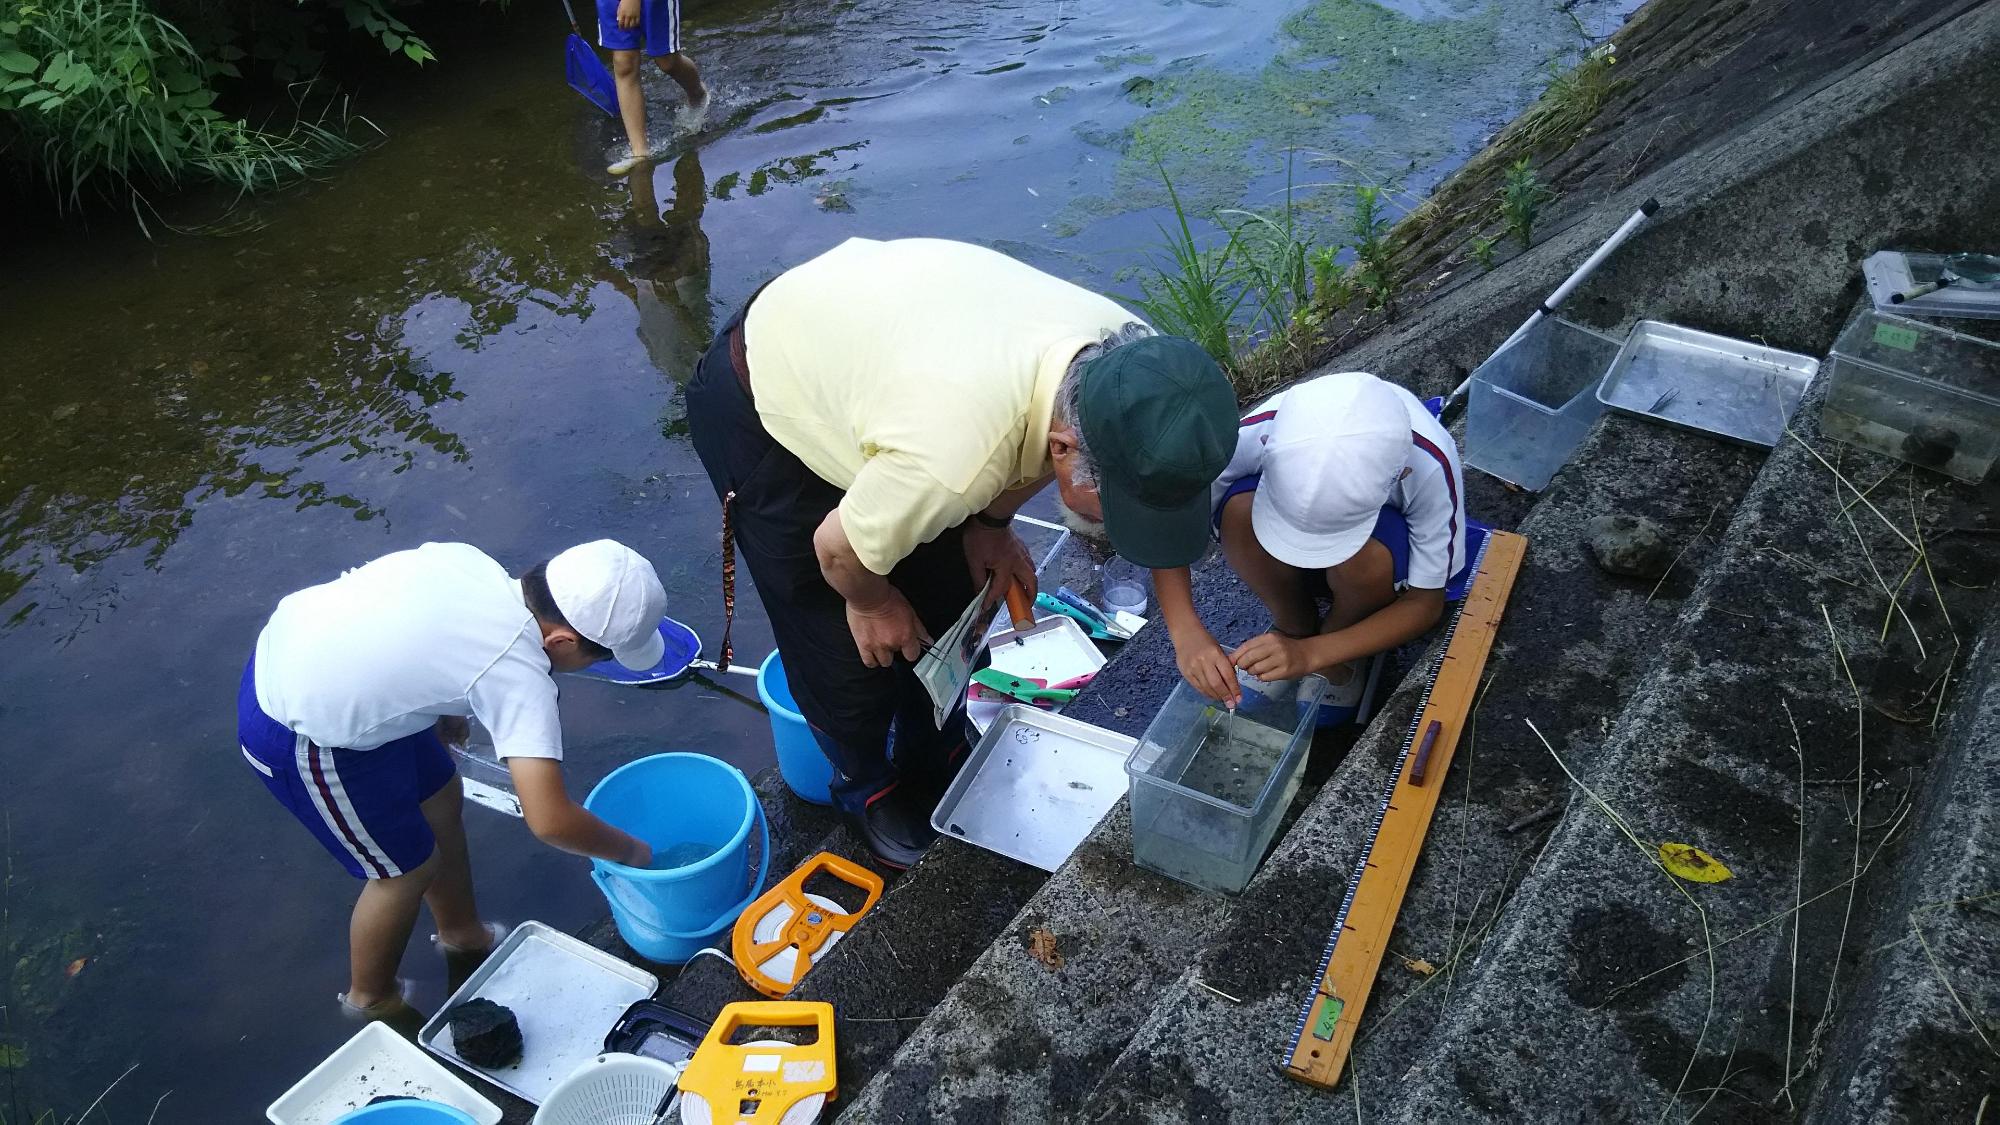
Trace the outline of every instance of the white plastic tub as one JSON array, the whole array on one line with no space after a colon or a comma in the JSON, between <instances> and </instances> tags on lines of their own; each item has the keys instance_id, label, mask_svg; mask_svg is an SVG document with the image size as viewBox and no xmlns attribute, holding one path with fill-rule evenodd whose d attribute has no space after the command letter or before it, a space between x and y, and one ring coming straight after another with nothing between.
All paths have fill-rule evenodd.
<instances>
[{"instance_id":1,"label":"white plastic tub","mask_svg":"<svg viewBox=\"0 0 2000 1125\"><path fill-rule=\"evenodd\" d=\"M1464 452L1467 465L1533 492L1545 488L1589 434L1606 407L1597 396L1597 387L1620 350L1621 340L1558 318L1544 318L1526 336L1488 359L1472 374L1467 408Z\"/></svg>"},{"instance_id":2,"label":"white plastic tub","mask_svg":"<svg viewBox=\"0 0 2000 1125\"><path fill-rule=\"evenodd\" d=\"M1864 306L1842 331L1829 357L1830 380L1820 419L1826 436L1973 483L1982 481L2000 458L2000 344L1924 321L1887 314Z\"/></svg>"},{"instance_id":3,"label":"white plastic tub","mask_svg":"<svg viewBox=\"0 0 2000 1125\"><path fill-rule=\"evenodd\" d=\"M412 1044L381 1023L369 1023L267 1108L267 1119L275 1125L328 1125L343 1115L368 1104L374 1098L387 1095L415 1097L445 1104L469 1113L479 1125L497 1125L502 1116L500 1109Z\"/></svg>"}]
</instances>

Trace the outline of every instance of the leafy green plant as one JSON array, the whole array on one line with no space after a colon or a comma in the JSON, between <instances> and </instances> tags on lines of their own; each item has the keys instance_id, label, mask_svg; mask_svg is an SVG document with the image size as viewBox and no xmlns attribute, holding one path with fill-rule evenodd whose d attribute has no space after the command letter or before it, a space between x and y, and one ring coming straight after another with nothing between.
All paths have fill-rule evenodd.
<instances>
[{"instance_id":1,"label":"leafy green plant","mask_svg":"<svg viewBox=\"0 0 2000 1125\"><path fill-rule=\"evenodd\" d=\"M1497 242L1494 238L1483 236L1476 236L1470 241L1471 253L1475 261L1483 270L1490 271L1494 268Z\"/></svg>"},{"instance_id":2,"label":"leafy green plant","mask_svg":"<svg viewBox=\"0 0 2000 1125\"><path fill-rule=\"evenodd\" d=\"M389 5L382 0L341 0L342 9L349 28L371 34L387 51L400 53L413 62L420 64L437 58L426 42L414 34L409 26L390 12Z\"/></svg>"},{"instance_id":3,"label":"leafy green plant","mask_svg":"<svg viewBox=\"0 0 2000 1125\"><path fill-rule=\"evenodd\" d=\"M1135 303L1157 330L1193 340L1225 368L1233 367L1232 324L1247 294L1230 280L1230 263L1237 246L1234 237L1218 250L1204 250L1194 237L1188 216L1172 183L1162 171L1175 219L1175 227L1160 227L1167 241L1167 262L1151 261L1151 271L1141 279L1142 298Z\"/></svg>"},{"instance_id":4,"label":"leafy green plant","mask_svg":"<svg viewBox=\"0 0 2000 1125\"><path fill-rule=\"evenodd\" d=\"M1369 308L1383 308L1393 301L1399 284L1389 243L1389 235L1392 224L1385 211L1383 189L1370 185L1354 187L1354 198L1348 221L1348 227L1355 255L1355 264L1351 272L1355 289L1366 296Z\"/></svg>"},{"instance_id":5,"label":"leafy green plant","mask_svg":"<svg viewBox=\"0 0 2000 1125\"><path fill-rule=\"evenodd\" d=\"M1508 166L1501 193L1500 206L1509 233L1516 237L1524 248L1530 245L1534 225L1544 204L1554 199L1556 194L1542 183L1526 156Z\"/></svg>"},{"instance_id":6,"label":"leafy green plant","mask_svg":"<svg viewBox=\"0 0 2000 1125\"><path fill-rule=\"evenodd\" d=\"M232 58L204 59L179 29L138 0L41 0L14 4L9 18L0 21L0 111L34 153L41 169L72 206L90 188L130 190L137 215L140 185L175 187L184 177L217 182L249 193L299 180L359 149L347 136L351 119L327 109L315 120L300 118L284 132L269 131L220 111L211 79L235 69Z\"/></svg>"},{"instance_id":7,"label":"leafy green plant","mask_svg":"<svg viewBox=\"0 0 2000 1125\"><path fill-rule=\"evenodd\" d=\"M1329 311L1341 309L1352 302L1356 294L1351 271L1339 261L1340 246L1324 246L1314 249L1308 256L1308 263L1312 273L1312 287L1314 303L1318 308Z\"/></svg>"}]
</instances>

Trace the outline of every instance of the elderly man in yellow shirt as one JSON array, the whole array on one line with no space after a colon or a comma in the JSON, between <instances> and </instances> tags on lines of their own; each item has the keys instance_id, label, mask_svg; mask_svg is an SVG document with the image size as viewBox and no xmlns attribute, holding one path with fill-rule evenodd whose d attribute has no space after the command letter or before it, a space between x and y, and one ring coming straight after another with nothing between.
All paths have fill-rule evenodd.
<instances>
[{"instance_id":1,"label":"elderly man in yellow shirt","mask_svg":"<svg viewBox=\"0 0 2000 1125\"><path fill-rule=\"evenodd\" d=\"M1235 396L1222 370L1190 340L1160 336L1109 299L982 247L935 239L850 240L768 282L721 330L686 389L691 434L765 607L801 713L836 770L831 795L884 863L908 867L935 837L928 818L966 748L962 704L940 730L913 666L927 643L951 624L989 576L995 600L1015 581L1034 589L1033 566L1009 522L1018 509L1053 478L1066 507L1103 523L1117 551L1141 566L1182 567L1207 548L1207 491L1234 451L1237 423Z\"/></svg>"}]
</instances>

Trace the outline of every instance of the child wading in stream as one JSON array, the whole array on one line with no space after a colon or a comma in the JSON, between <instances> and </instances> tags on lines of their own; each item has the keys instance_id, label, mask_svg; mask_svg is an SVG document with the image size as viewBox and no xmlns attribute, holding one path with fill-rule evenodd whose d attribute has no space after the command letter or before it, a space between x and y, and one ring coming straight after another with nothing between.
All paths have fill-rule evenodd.
<instances>
[{"instance_id":1,"label":"child wading in stream","mask_svg":"<svg viewBox=\"0 0 2000 1125\"><path fill-rule=\"evenodd\" d=\"M1234 458L1212 487L1212 526L1228 563L1268 608L1274 628L1227 653L1203 625L1193 606L1188 568L1154 571L1155 590L1183 676L1208 697L1233 706L1242 698L1236 669L1268 682L1322 672L1330 682L1325 708L1356 708L1366 683L1364 659L1407 643L1428 631L1443 616L1447 586L1457 586L1469 568L1463 476L1454 442L1431 412L1413 394L1364 372L1324 375L1271 396L1241 419ZM1318 602L1331 597L1331 609L1322 615Z\"/></svg>"},{"instance_id":2,"label":"child wading in stream","mask_svg":"<svg viewBox=\"0 0 2000 1125\"><path fill-rule=\"evenodd\" d=\"M639 66L642 50L684 91L690 111L698 113L707 107L709 96L695 61L681 51L680 0L598 0L600 45L611 51L619 110L631 146L630 155L608 166L609 175L623 175L651 158Z\"/></svg>"},{"instance_id":3,"label":"child wading in stream","mask_svg":"<svg viewBox=\"0 0 2000 1125\"><path fill-rule=\"evenodd\" d=\"M498 933L477 912L462 819L462 788L446 745L466 738L468 715L480 718L512 776L524 819L535 837L562 850L644 868L652 861L651 845L601 820L568 797L561 772L563 751L554 672L576 671L613 656L628 668L646 669L661 660L665 594L650 562L617 542L601 540L568 549L516 579L480 550L465 544L435 543L390 554L282 599L259 636L238 688L239 741L242 755L274 796L362 886L349 922L350 983L339 1002L353 1018L401 1020L411 1013L395 973L422 905L431 909L441 952L469 960L488 953Z\"/></svg>"}]
</instances>

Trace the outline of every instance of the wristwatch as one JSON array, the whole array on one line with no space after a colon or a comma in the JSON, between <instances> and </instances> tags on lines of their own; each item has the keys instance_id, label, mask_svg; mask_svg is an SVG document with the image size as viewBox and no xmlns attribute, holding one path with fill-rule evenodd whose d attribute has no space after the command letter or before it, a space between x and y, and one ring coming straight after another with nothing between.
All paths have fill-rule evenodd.
<instances>
[{"instance_id":1,"label":"wristwatch","mask_svg":"<svg viewBox=\"0 0 2000 1125\"><path fill-rule=\"evenodd\" d=\"M1012 522L1010 519L992 516L983 511L973 512L973 518L980 526L994 530L1001 530L1009 528Z\"/></svg>"}]
</instances>

